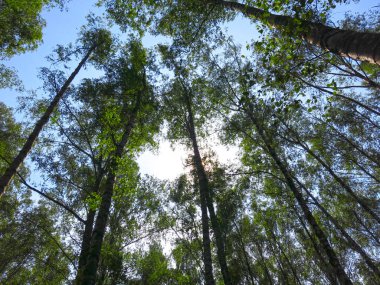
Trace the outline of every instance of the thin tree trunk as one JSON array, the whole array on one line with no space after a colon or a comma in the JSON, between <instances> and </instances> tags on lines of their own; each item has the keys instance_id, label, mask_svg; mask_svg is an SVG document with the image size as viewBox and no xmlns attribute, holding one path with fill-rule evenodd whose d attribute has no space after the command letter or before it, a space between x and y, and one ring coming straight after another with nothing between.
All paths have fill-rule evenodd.
<instances>
[{"instance_id":1,"label":"thin tree trunk","mask_svg":"<svg viewBox=\"0 0 380 285\"><path fill-rule=\"evenodd\" d=\"M298 142L298 143L304 150L318 161L331 175L353 198L361 207L365 210L380 224L380 217L368 206L366 202L356 195L356 193L352 190L350 186L344 182L344 180L337 175L327 163L323 161L321 157L320 157L305 144L303 143L297 138Z\"/></svg>"},{"instance_id":2,"label":"thin tree trunk","mask_svg":"<svg viewBox=\"0 0 380 285\"><path fill-rule=\"evenodd\" d=\"M270 273L266 264L264 255L263 254L263 250L259 242L260 241L253 241L255 245L256 245L258 249L261 262L263 267L264 267L264 271L265 275L267 278L268 279L267 282L263 283L266 284L269 282L270 285L274 285L271 274Z\"/></svg>"},{"instance_id":3,"label":"thin tree trunk","mask_svg":"<svg viewBox=\"0 0 380 285\"><path fill-rule=\"evenodd\" d=\"M298 283L300 285L302 284L292 263L287 256L282 247L280 242L278 241L276 236L272 229L270 229L270 232L279 250L281 257L281 253L284 257L286 262L288 263L291 270L293 274L294 278L296 282L294 283Z\"/></svg>"},{"instance_id":4,"label":"thin tree trunk","mask_svg":"<svg viewBox=\"0 0 380 285\"><path fill-rule=\"evenodd\" d=\"M252 285L256 285L255 284L254 280L255 278L252 271L249 261L248 255L245 249L245 247L243 239L242 234L239 227L237 225L235 221L233 222L239 237L239 242L244 256L244 260L249 274L250 280Z\"/></svg>"},{"instance_id":5,"label":"thin tree trunk","mask_svg":"<svg viewBox=\"0 0 380 285\"><path fill-rule=\"evenodd\" d=\"M332 215L326 210L303 184L295 178L295 179L300 186L304 189L308 196L312 199L315 204L326 216L332 223L341 233L344 238L345 238L348 245L360 255L366 263L368 267L372 270L379 280L380 280L380 271L379 269L373 261L361 247L346 231Z\"/></svg>"},{"instance_id":6,"label":"thin tree trunk","mask_svg":"<svg viewBox=\"0 0 380 285\"><path fill-rule=\"evenodd\" d=\"M90 208L87 214L84 231L82 237L81 251L80 252L78 265L76 277L74 284L78 285L81 284L83 276L83 270L86 264L87 259L89 252L94 223L96 211ZM103 169L100 162L99 164L99 172L96 176L96 180L92 189L91 193L100 193L100 188L101 182L103 178L104 172L104 167ZM96 167L94 167L95 171L96 173Z\"/></svg>"},{"instance_id":7,"label":"thin tree trunk","mask_svg":"<svg viewBox=\"0 0 380 285\"><path fill-rule=\"evenodd\" d=\"M380 65L380 34L376 33L349 31L331 27L318 23L297 19L303 28L301 35L308 43L318 46L321 48L343 57L347 57L362 61L367 61L373 64ZM208 3L219 5L232 10L238 11L246 15L267 23L272 27L276 29L283 30L295 29L294 20L296 19L289 16L284 16L272 14L260 9L236 2L217 0L212 0Z\"/></svg>"},{"instance_id":8,"label":"thin tree trunk","mask_svg":"<svg viewBox=\"0 0 380 285\"><path fill-rule=\"evenodd\" d=\"M200 191L201 215L202 225L202 244L203 250L202 254L204 265L205 281L205 285L215 285L215 282L213 274L213 269L211 251L211 244L209 224L209 216L208 218L206 199L204 191L201 188Z\"/></svg>"},{"instance_id":9,"label":"thin tree trunk","mask_svg":"<svg viewBox=\"0 0 380 285\"><path fill-rule=\"evenodd\" d=\"M372 233L370 229L367 227L358 214L354 209L353 212L353 213L356 219L359 223L364 229L371 238L376 242L379 247L380 245L380 241L376 234Z\"/></svg>"},{"instance_id":10,"label":"thin tree trunk","mask_svg":"<svg viewBox=\"0 0 380 285\"><path fill-rule=\"evenodd\" d=\"M29 136L22 148L12 162L7 168L3 174L0 179L0 197L3 195L10 182L20 166L21 165L32 148L33 145L45 125L48 121L51 115L57 106L59 102L80 70L86 62L96 47L94 44L87 52L76 68L65 82L61 88L57 93L53 99L43 115L37 122L32 132Z\"/></svg>"},{"instance_id":11,"label":"thin tree trunk","mask_svg":"<svg viewBox=\"0 0 380 285\"><path fill-rule=\"evenodd\" d=\"M105 185L105 190L103 194L101 203L96 220L93 232L91 237L91 241L86 264L84 268L83 273L82 285L94 285L96 281L96 276L103 240L105 233L111 206L113 192L113 188L116 180L116 176L115 173L116 167L111 170L107 178Z\"/></svg>"},{"instance_id":12,"label":"thin tree trunk","mask_svg":"<svg viewBox=\"0 0 380 285\"><path fill-rule=\"evenodd\" d=\"M266 149L268 153L276 164L283 175L288 186L292 192L301 208L306 219L310 225L319 241L321 246L323 250L326 254L328 258L329 264L329 269L334 277L335 275L341 284L352 284L350 279L345 272L335 252L329 243L327 238L325 234L316 221L305 200L301 193L294 183L293 178L288 169L285 163L282 162L276 151L272 145L269 139L264 132L262 127L252 114L251 110L247 111L249 116L255 126L257 131L259 135L263 141Z\"/></svg>"},{"instance_id":13,"label":"thin tree trunk","mask_svg":"<svg viewBox=\"0 0 380 285\"><path fill-rule=\"evenodd\" d=\"M315 251L315 253L320 262L319 261L318 267L319 267L321 271L325 273L327 278L330 282L330 284L334 285L337 283L336 278L329 269L329 265L325 260L319 246L318 246L317 242L309 231L301 216L298 213L296 209L295 212L300 222L302 227L306 233L306 234L308 238L311 242ZM305 235L302 231L301 233L305 239L306 237Z\"/></svg>"},{"instance_id":14,"label":"thin tree trunk","mask_svg":"<svg viewBox=\"0 0 380 285\"><path fill-rule=\"evenodd\" d=\"M225 252L225 248L219 222L216 216L210 191L209 183L208 178L203 165L201 156L199 150L195 129L192 108L188 92L187 90L184 91L186 92L185 97L188 117L187 122L187 128L189 133L189 137L192 142L194 157L194 161L196 169L200 191L204 196L208 211L209 211L213 231L214 231L217 248L217 253L218 259L222 274L225 285L232 285L231 278L228 269Z\"/></svg>"}]
</instances>

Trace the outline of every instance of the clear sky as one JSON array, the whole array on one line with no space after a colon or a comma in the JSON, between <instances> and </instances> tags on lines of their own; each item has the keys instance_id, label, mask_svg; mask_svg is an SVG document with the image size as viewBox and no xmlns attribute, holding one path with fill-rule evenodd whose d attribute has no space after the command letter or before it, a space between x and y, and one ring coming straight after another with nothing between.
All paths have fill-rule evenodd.
<instances>
[{"instance_id":1,"label":"clear sky","mask_svg":"<svg viewBox=\"0 0 380 285\"><path fill-rule=\"evenodd\" d=\"M27 90L38 89L42 84L41 80L37 77L39 68L45 66L49 66L45 59L52 51L57 44L65 44L75 41L81 26L87 22L85 18L91 11L99 15L103 12L93 5L95 1L71 0L67 5L67 11L59 11L59 9L52 9L49 11L44 11L43 16L47 24L44 30L43 42L37 50L13 57L10 61L4 63L7 65L14 67L17 71ZM161 146L158 153L146 152L140 157L139 162L142 172L154 175L160 178L172 179L182 172L184 159L186 156L185 150L179 148L174 151L171 149L169 143L165 142ZM255 34L253 26L248 20L242 17L238 17L235 21L227 25L229 32L238 43L244 44L251 41ZM380 5L380 1L374 0L362 0L357 4L353 4L346 6L338 7L333 13L334 19L341 19L345 11L358 12L362 12L372 9L379 9L374 6ZM17 107L17 102L16 97L20 95L11 90L4 89L0 91L0 101L1 101L12 107ZM236 149L228 151L218 146L218 153L223 161L234 156ZM151 36L144 39L144 44L148 47L150 47L159 41ZM88 76L94 76L94 69L81 72L76 82L82 78Z\"/></svg>"}]
</instances>

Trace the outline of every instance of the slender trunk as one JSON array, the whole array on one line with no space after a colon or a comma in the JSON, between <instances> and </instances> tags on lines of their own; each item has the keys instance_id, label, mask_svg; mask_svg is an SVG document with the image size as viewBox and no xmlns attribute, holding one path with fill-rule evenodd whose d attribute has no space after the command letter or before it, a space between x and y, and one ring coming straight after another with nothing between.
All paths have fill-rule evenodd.
<instances>
[{"instance_id":1,"label":"slender trunk","mask_svg":"<svg viewBox=\"0 0 380 285\"><path fill-rule=\"evenodd\" d=\"M81 251L80 252L78 265L76 278L74 284L78 285L81 284L83 276L83 270L86 264L89 251L91 243L91 240L96 212L96 211L90 208L87 214L84 231L82 237ZM91 193L100 193L100 188L101 182L103 178L104 170L99 163L99 172L97 176L96 174L96 179L93 187ZM96 166L94 169L96 170Z\"/></svg>"},{"instance_id":2,"label":"slender trunk","mask_svg":"<svg viewBox=\"0 0 380 285\"><path fill-rule=\"evenodd\" d=\"M279 269L281 274L278 274L282 277L278 277L278 280L282 280L282 282L281 283L285 285L290 284L287 272L285 272L283 263L281 259L281 252L279 252L275 249L274 244L269 240L271 239L267 239L267 241L269 244L271 248L272 253L274 257L277 262L277 265Z\"/></svg>"},{"instance_id":3,"label":"slender trunk","mask_svg":"<svg viewBox=\"0 0 380 285\"><path fill-rule=\"evenodd\" d=\"M280 254L284 256L285 260L288 264L293 274L294 278L296 282L294 283L297 283L301 285L302 283L299 278L295 269L292 263L287 256L282 247L280 242L278 240L275 234L271 229L270 232L279 250Z\"/></svg>"},{"instance_id":4,"label":"slender trunk","mask_svg":"<svg viewBox=\"0 0 380 285\"><path fill-rule=\"evenodd\" d=\"M372 232L365 224L362 220L358 213L354 210L353 209L353 213L356 219L359 223L364 229L367 234L372 237L372 239L376 242L379 247L380 245L380 241L376 234L372 233Z\"/></svg>"},{"instance_id":5,"label":"slender trunk","mask_svg":"<svg viewBox=\"0 0 380 285\"><path fill-rule=\"evenodd\" d=\"M330 127L335 133L356 150L370 161L377 165L377 167L380 167L380 163L378 159L372 155L368 153L361 147L355 142L353 141L349 138L343 133L335 127L332 125L330 125ZM377 155L378 157L378 154Z\"/></svg>"},{"instance_id":6,"label":"slender trunk","mask_svg":"<svg viewBox=\"0 0 380 285\"><path fill-rule=\"evenodd\" d=\"M330 284L334 285L337 284L336 279L329 268L329 264L325 261L325 258L324 258L320 248L317 243L315 239L309 231L301 216L300 216L296 210L295 211L295 212L300 222L302 227L305 231L306 235L302 232L300 232L301 234L304 238L306 241L306 236L311 242L314 249L316 255L319 260L318 266L322 272L324 272L327 278L330 282Z\"/></svg>"},{"instance_id":7,"label":"slender trunk","mask_svg":"<svg viewBox=\"0 0 380 285\"><path fill-rule=\"evenodd\" d=\"M245 247L243 239L242 234L239 228L235 222L233 222L239 237L239 242L243 253L244 259L249 275L251 284L253 285L255 284L254 280L255 278L252 271L249 261L248 255L245 249Z\"/></svg>"},{"instance_id":8,"label":"slender trunk","mask_svg":"<svg viewBox=\"0 0 380 285\"><path fill-rule=\"evenodd\" d=\"M273 285L274 284L270 273L266 264L266 262L265 258L263 254L263 250L259 242L260 241L254 241L254 242L258 249L261 262L263 267L264 267L264 271L265 275L268 280L265 282L262 283L267 284Z\"/></svg>"},{"instance_id":9,"label":"slender trunk","mask_svg":"<svg viewBox=\"0 0 380 285\"><path fill-rule=\"evenodd\" d=\"M101 203L95 223L94 229L91 237L91 241L86 264L83 270L83 274L82 285L94 285L96 281L96 276L103 240L105 233L111 206L113 192L113 188L116 180L115 168L111 170L108 176L105 185L105 190L103 194Z\"/></svg>"},{"instance_id":10,"label":"slender trunk","mask_svg":"<svg viewBox=\"0 0 380 285\"><path fill-rule=\"evenodd\" d=\"M204 191L201 188L200 191L201 215L202 225L202 243L203 251L202 255L204 264L205 282L205 285L215 285L215 282L213 274L213 269L211 251L211 244L209 224L209 216L208 218L206 199Z\"/></svg>"},{"instance_id":11,"label":"slender trunk","mask_svg":"<svg viewBox=\"0 0 380 285\"><path fill-rule=\"evenodd\" d=\"M94 285L96 281L96 275L98 267L102 245L110 212L114 187L116 180L117 164L119 159L122 157L124 149L128 141L136 120L136 116L140 106L142 94L138 94L137 102L129 117L128 121L125 125L122 137L116 148L114 155L110 164L110 168L104 187L104 191L102 195L102 198L91 239L91 242L87 258L86 264L83 270L83 274L82 285Z\"/></svg>"},{"instance_id":12,"label":"slender trunk","mask_svg":"<svg viewBox=\"0 0 380 285\"><path fill-rule=\"evenodd\" d=\"M309 43L343 57L347 57L358 60L371 62L369 63L380 65L380 34L376 33L358 32L331 27L318 23L297 19L303 29L301 36ZM284 16L272 14L260 9L236 2L217 0L211 0L210 3L223 6L223 7L240 12L248 16L267 23L273 28L281 30L296 30L294 22L295 18L288 16Z\"/></svg>"},{"instance_id":13,"label":"slender trunk","mask_svg":"<svg viewBox=\"0 0 380 285\"><path fill-rule=\"evenodd\" d=\"M348 184L346 184L344 180L338 176L326 162L313 151L305 144L303 143L297 138L298 142L299 145L309 154L316 159L337 182L342 186L342 188L346 190L361 207L365 210L380 224L380 218L367 204L363 199L356 195L356 194L351 188Z\"/></svg>"},{"instance_id":14,"label":"slender trunk","mask_svg":"<svg viewBox=\"0 0 380 285\"><path fill-rule=\"evenodd\" d=\"M341 232L342 236L346 239L346 241L352 249L356 251L363 259L367 265L372 270L379 280L380 282L380 271L379 269L373 261L361 247L345 230L333 216L326 210L303 184L295 178L295 179L299 185L300 184L302 188L306 191L307 195L311 198L317 207L321 210L337 229Z\"/></svg>"},{"instance_id":15,"label":"slender trunk","mask_svg":"<svg viewBox=\"0 0 380 285\"><path fill-rule=\"evenodd\" d=\"M65 82L61 88L57 93L53 99L43 115L37 122L32 132L17 155L8 167L3 174L0 179L0 197L3 195L10 182L20 166L21 165L32 148L33 145L45 125L48 121L51 115L57 106L60 100L66 92L73 80L79 72L90 56L96 47L94 44L88 51L80 62L76 68Z\"/></svg>"},{"instance_id":16,"label":"slender trunk","mask_svg":"<svg viewBox=\"0 0 380 285\"><path fill-rule=\"evenodd\" d=\"M189 137L192 142L194 157L194 161L196 169L200 191L204 196L208 211L210 214L211 223L213 231L214 231L217 249L217 253L218 259L222 274L225 285L232 285L232 283L227 264L226 259L224 242L221 231L219 222L216 215L210 191L209 183L207 175L204 168L198 146L194 123L192 108L189 96L189 94L185 94L186 103L188 120L187 121L187 128L189 133Z\"/></svg>"},{"instance_id":17,"label":"slender trunk","mask_svg":"<svg viewBox=\"0 0 380 285\"><path fill-rule=\"evenodd\" d=\"M352 162L361 170L371 178L379 184L380 184L380 180L367 170L361 165L359 163L357 160L351 159Z\"/></svg>"},{"instance_id":18,"label":"slender trunk","mask_svg":"<svg viewBox=\"0 0 380 285\"><path fill-rule=\"evenodd\" d=\"M256 126L256 129L263 142L268 153L276 164L283 175L285 179L286 183L292 192L301 208L306 219L312 228L314 233L318 239L321 247L326 254L328 258L329 264L329 269L334 276L339 280L340 284L353 284L345 272L335 252L329 243L327 238L325 234L318 224L308 206L304 198L299 190L294 183L293 178L285 163L281 160L271 142L264 132L262 127L252 114L252 110L248 110L248 115L251 119L253 124Z\"/></svg>"}]
</instances>

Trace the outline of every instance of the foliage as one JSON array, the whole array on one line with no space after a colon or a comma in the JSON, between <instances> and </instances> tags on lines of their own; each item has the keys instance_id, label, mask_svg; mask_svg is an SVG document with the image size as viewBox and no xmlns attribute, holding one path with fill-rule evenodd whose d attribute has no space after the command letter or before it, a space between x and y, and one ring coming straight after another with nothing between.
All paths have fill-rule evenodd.
<instances>
[{"instance_id":1,"label":"foliage","mask_svg":"<svg viewBox=\"0 0 380 285\"><path fill-rule=\"evenodd\" d=\"M94 254L97 258L93 283L98 285L119 284L204 284L206 263L213 268L212 277L216 284L224 284L223 256L233 284L378 284L380 279L378 251L379 239L380 130L379 111L379 69L377 65L329 53L304 42L307 21L329 24L334 7L351 1L290 1L266 0L233 2L219 1L122 1L104 0L97 3L105 6L109 17L125 32L137 32L125 43L108 30L101 17L88 16L88 24L81 31L78 48L70 45L57 47L53 62L67 63L72 55L77 55L97 44L89 63L103 74L95 78L85 78L69 88L33 150L32 160L44 181L33 191L43 196L30 195L18 180L0 202L0 270L1 282L12 284L43 284L47 280L52 284L83 283L83 273ZM159 139L169 140L174 148L181 143L189 153L185 171L171 182L140 174L138 157L142 152L159 147ZM257 40L243 49L221 31L224 24L234 19L237 12L221 4L242 3L257 11L253 22L259 33ZM22 141L23 125L15 122L12 111L0 103L0 170L5 169L8 160L15 156ZM378 12L368 15L347 15L340 27L378 33ZM46 93L53 94L65 80L64 71L44 68L41 73ZM159 44L154 51L145 49L139 39L148 31L171 38L171 45ZM235 162L221 163L215 142L238 149ZM30 100L30 116L38 116L46 105L46 100ZM287 24L273 30L273 15L285 16ZM9 72L2 85L11 85Z\"/></svg>"}]
</instances>

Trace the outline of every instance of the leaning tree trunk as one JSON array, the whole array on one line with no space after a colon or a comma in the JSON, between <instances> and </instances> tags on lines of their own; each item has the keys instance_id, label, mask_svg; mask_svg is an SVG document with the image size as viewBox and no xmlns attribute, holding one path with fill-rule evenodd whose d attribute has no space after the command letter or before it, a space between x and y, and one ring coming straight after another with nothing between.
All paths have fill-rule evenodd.
<instances>
[{"instance_id":1,"label":"leaning tree trunk","mask_svg":"<svg viewBox=\"0 0 380 285\"><path fill-rule=\"evenodd\" d=\"M306 219L311 227L319 242L319 246L321 247L321 251L325 252L327 256L329 265L328 269L331 275L335 276L339 280L339 284L352 284L350 279L345 272L335 252L331 246L325 234L318 224L308 206L306 201L302 195L301 191L297 187L294 182L292 176L285 163L281 160L272 144L270 140L264 132L263 128L253 115L251 110L246 110L247 114L256 128L257 132L261 138L269 155L270 155L282 174L285 179L286 183L292 192L296 199Z\"/></svg>"},{"instance_id":2,"label":"leaning tree trunk","mask_svg":"<svg viewBox=\"0 0 380 285\"><path fill-rule=\"evenodd\" d=\"M318 23L296 19L301 23L303 30L300 35L309 43L331 52L340 56L347 57L357 60L371 62L369 63L380 65L380 34L376 33L358 32L331 27ZM288 28L295 30L294 28L295 18L288 16L284 16L272 14L260 9L236 2L217 0L210 0L209 3L223 6L223 7L241 12L246 15L267 23L274 28L281 30Z\"/></svg>"},{"instance_id":3,"label":"leaning tree trunk","mask_svg":"<svg viewBox=\"0 0 380 285\"><path fill-rule=\"evenodd\" d=\"M53 99L43 115L37 122L32 132L29 136L27 140L18 154L10 164L3 174L0 179L0 197L3 195L10 182L20 166L21 165L32 148L33 145L45 125L48 121L51 115L57 106L60 100L66 92L73 80L79 72L90 56L95 49L97 45L93 45L87 52L76 68L57 93Z\"/></svg>"},{"instance_id":4,"label":"leaning tree trunk","mask_svg":"<svg viewBox=\"0 0 380 285\"><path fill-rule=\"evenodd\" d=\"M316 197L308 190L304 184L300 182L297 178L295 178L296 182L304 189L308 196L312 199L315 204L341 233L350 247L358 253L363 259L367 265L373 272L376 278L380 281L380 270L378 267L359 244L355 241L331 214L325 209L323 205L320 204Z\"/></svg>"},{"instance_id":5,"label":"leaning tree trunk","mask_svg":"<svg viewBox=\"0 0 380 285\"><path fill-rule=\"evenodd\" d=\"M225 285L232 285L232 281L229 272L226 260L225 247L221 231L219 222L216 216L210 191L209 183L207 175L204 168L198 146L194 123L192 108L189 96L187 93L185 97L187 113L187 127L190 139L192 143L194 156L194 160L200 191L202 196L204 196L207 208L210 214L211 223L213 231L214 231L217 248L217 253L218 259L222 274Z\"/></svg>"},{"instance_id":6,"label":"leaning tree trunk","mask_svg":"<svg viewBox=\"0 0 380 285\"><path fill-rule=\"evenodd\" d=\"M380 218L378 214L372 209L370 207L362 198L357 195L354 191L343 179L339 177L327 163L313 151L304 143L302 143L299 139L298 141L298 145L299 145L309 154L316 159L335 180L340 184L343 189L345 189L348 194L366 211L380 224Z\"/></svg>"},{"instance_id":7,"label":"leaning tree trunk","mask_svg":"<svg viewBox=\"0 0 380 285\"><path fill-rule=\"evenodd\" d=\"M104 191L102 195L102 198L97 217L95 223L91 238L91 242L85 267L83 269L83 276L80 284L85 285L94 285L96 281L96 276L99 263L100 255L103 241L110 212L114 186L115 184L118 160L122 157L124 149L128 141L136 120L137 113L140 107L141 97L143 95L139 93L136 104L125 127L121 140L118 144L110 164L110 168L104 187Z\"/></svg>"}]
</instances>

